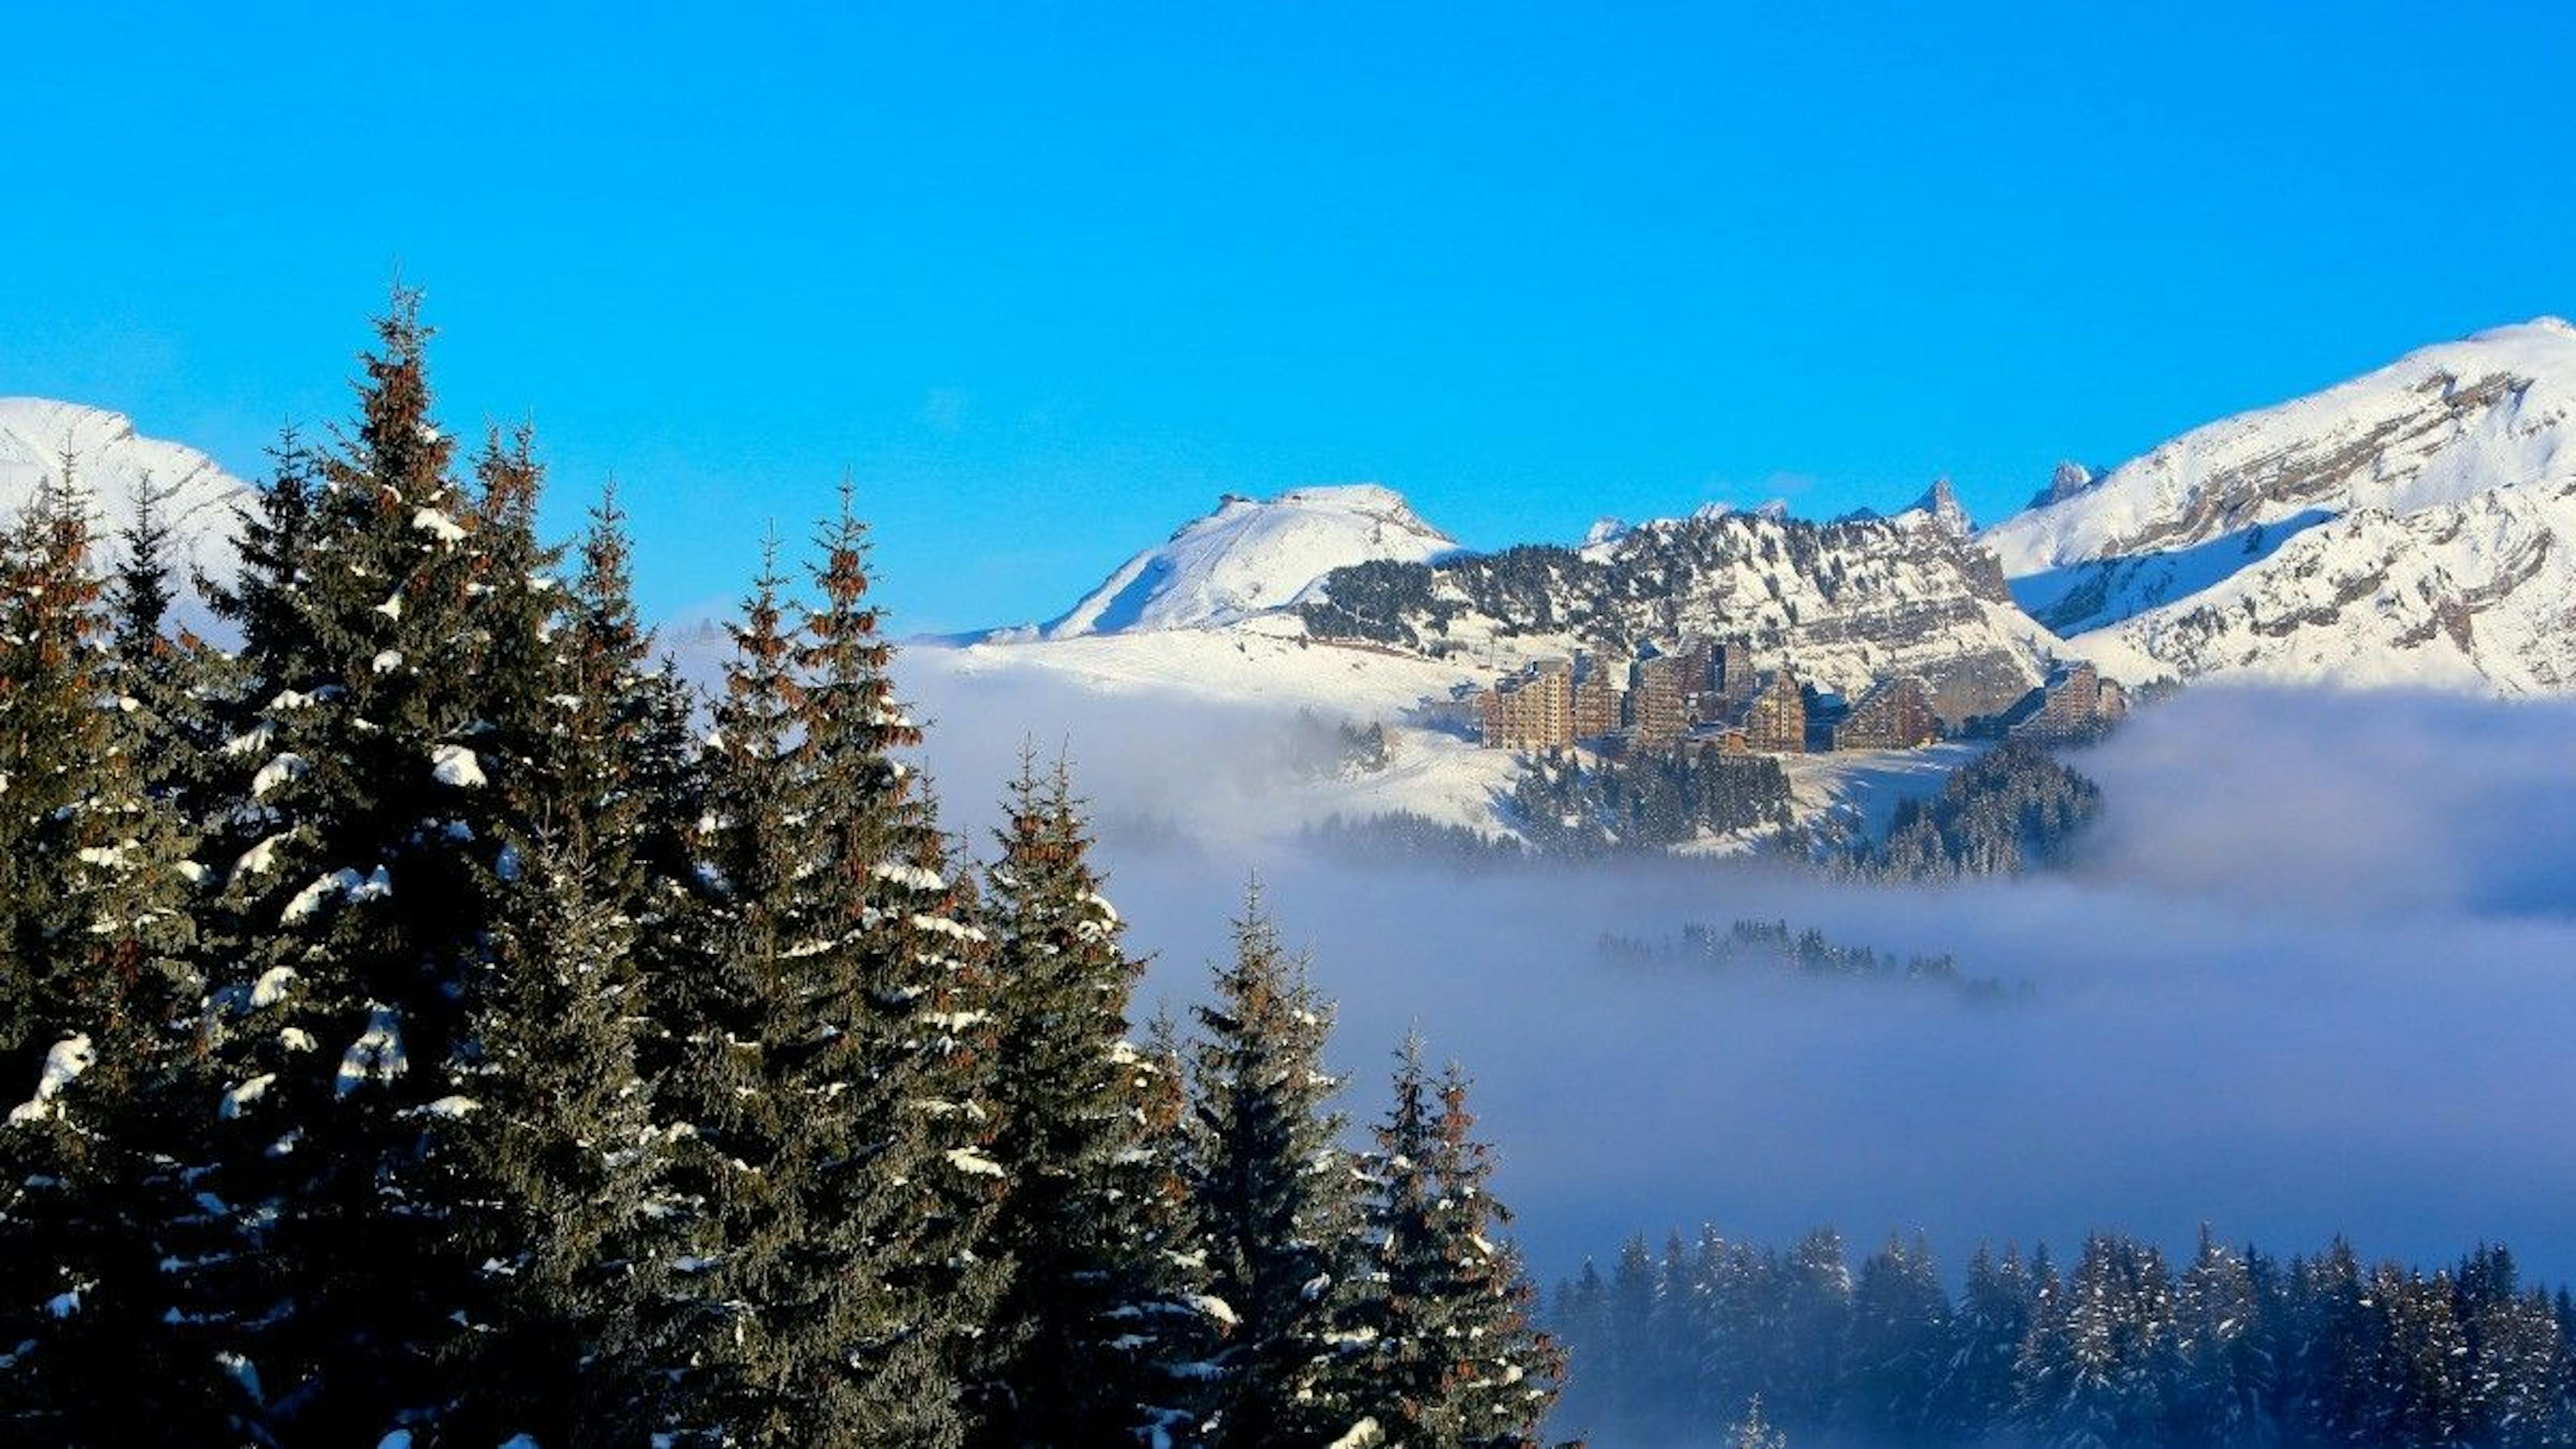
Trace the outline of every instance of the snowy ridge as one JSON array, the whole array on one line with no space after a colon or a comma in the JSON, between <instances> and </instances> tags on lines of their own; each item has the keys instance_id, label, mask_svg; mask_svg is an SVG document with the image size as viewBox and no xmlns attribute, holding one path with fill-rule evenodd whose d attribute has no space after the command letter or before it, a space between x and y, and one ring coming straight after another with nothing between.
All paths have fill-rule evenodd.
<instances>
[{"instance_id":1,"label":"snowy ridge","mask_svg":"<svg viewBox=\"0 0 2576 1449\"><path fill-rule=\"evenodd\" d=\"M1177 530L1166 543L1135 555L1063 616L1043 627L1044 638L1055 639L1138 630L1173 630L1223 625L1291 604L1316 580L1337 567L1374 560L1422 561L1453 551L1457 544L1418 517L1399 493L1381 486L1366 484L1295 489L1263 502L1229 494L1212 513Z\"/></svg>"},{"instance_id":2,"label":"snowy ridge","mask_svg":"<svg viewBox=\"0 0 2576 1449\"><path fill-rule=\"evenodd\" d=\"M2064 468L2040 504L1984 532L1978 540L1998 555L2023 607L2064 634L2092 632L2194 595L2246 569L2266 564L2289 536L2360 509L2403 516L2465 502L2493 488L2556 484L2576 477L2576 328L2557 318L2543 318L2418 350L2381 369L2306 397L2221 420L2182 435L2096 479Z\"/></svg>"},{"instance_id":3,"label":"snowy ridge","mask_svg":"<svg viewBox=\"0 0 2576 1449\"><path fill-rule=\"evenodd\" d=\"M124 555L117 533L133 524L137 491L146 486L170 495L161 508L172 537L175 583L186 598L194 571L227 579L238 563L232 539L234 506L248 500L252 491L202 452L184 445L141 437L128 417L106 410L38 398L0 397L0 516L15 517L70 457L75 485L87 499L98 531L98 557L109 566Z\"/></svg>"},{"instance_id":4,"label":"snowy ridge","mask_svg":"<svg viewBox=\"0 0 2576 1449\"><path fill-rule=\"evenodd\" d=\"M2366 508L2298 533L2261 562L2180 600L2074 638L2074 648L2135 679L2154 669L2186 678L2225 674L2284 682L2431 687L2509 696L2576 693L2576 477L2550 485L2499 488L2411 513Z\"/></svg>"}]
</instances>

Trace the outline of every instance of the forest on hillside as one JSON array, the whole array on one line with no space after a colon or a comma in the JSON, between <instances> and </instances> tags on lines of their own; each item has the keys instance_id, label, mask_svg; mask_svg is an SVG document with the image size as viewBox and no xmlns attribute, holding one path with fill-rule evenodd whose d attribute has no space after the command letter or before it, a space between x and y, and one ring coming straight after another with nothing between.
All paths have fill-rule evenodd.
<instances>
[{"instance_id":1,"label":"forest on hillside","mask_svg":"<svg viewBox=\"0 0 2576 1449\"><path fill-rule=\"evenodd\" d=\"M1324 1057L1332 1013L1254 898L1188 1027L1130 1020L1141 966L1102 887L1085 806L1064 769L1023 768L996 836L973 852L946 833L918 771L851 491L795 567L771 551L732 620L720 691L707 700L662 665L630 599L631 550L613 496L565 547L538 536L544 469L528 429L493 430L468 460L435 418L417 298L398 293L361 365L352 417L317 444L290 432L239 525L240 574L200 585L227 637L221 647L176 626L169 537L148 496L105 583L69 464L0 538L0 1083L0 1439L23 1445L1100 1445L1531 1445L1559 1375L1489 1181L1463 1072L1399 1053L1391 1108L1353 1148Z\"/></svg>"}]
</instances>

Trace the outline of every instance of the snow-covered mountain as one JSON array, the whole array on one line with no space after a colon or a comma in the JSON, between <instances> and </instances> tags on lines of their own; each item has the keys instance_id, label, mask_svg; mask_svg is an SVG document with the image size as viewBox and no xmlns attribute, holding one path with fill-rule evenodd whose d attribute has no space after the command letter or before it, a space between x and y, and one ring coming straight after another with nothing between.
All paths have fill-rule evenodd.
<instances>
[{"instance_id":1,"label":"snow-covered mountain","mask_svg":"<svg viewBox=\"0 0 2576 1449\"><path fill-rule=\"evenodd\" d=\"M1918 673L1931 684L1941 713L1954 722L2005 709L2045 675L2049 654L2065 648L2015 606L1992 557L1971 545L1965 517L1946 488L1938 486L1916 505L1890 517L1855 515L1824 524L1789 518L1774 510L1701 512L1604 533L1579 549L1533 544L1490 554L1462 554L1425 563L1372 563L1337 569L1306 592L1296 611L1313 637L1370 642L1490 669L1587 648L1623 656L1638 645L1696 634L1747 641L1765 664L1787 664L1821 687L1855 694L1886 677Z\"/></svg>"},{"instance_id":2,"label":"snow-covered mountain","mask_svg":"<svg viewBox=\"0 0 2576 1449\"><path fill-rule=\"evenodd\" d=\"M1289 605L1313 582L1337 567L1372 560L1424 561L1456 549L1456 543L1420 519L1398 493L1379 485L1298 488L1263 502L1229 494L1214 512L1179 529L1165 543L1136 554L1042 633L1051 639L1136 630L1175 630L1224 625Z\"/></svg>"},{"instance_id":3,"label":"snow-covered mountain","mask_svg":"<svg viewBox=\"0 0 2576 1449\"><path fill-rule=\"evenodd\" d=\"M2348 683L2404 682L2516 694L2576 688L2567 551L2576 544L2568 497L2576 485L2576 326L2549 317L2417 351L2384 368L2309 396L2197 428L2101 476L2065 467L2035 506L1979 536L1999 557L2022 606L2117 673L2193 677L2224 673Z\"/></svg>"},{"instance_id":4,"label":"snow-covered mountain","mask_svg":"<svg viewBox=\"0 0 2576 1449\"><path fill-rule=\"evenodd\" d=\"M227 578L237 562L232 539L235 505L248 499L251 490L199 450L180 444L141 437L128 417L102 409L36 398L0 397L0 518L13 517L68 463L75 486L86 497L99 527L102 562L122 557L118 533L133 523L136 500L147 487L161 500L161 511L171 531L178 582L184 588L193 570Z\"/></svg>"}]
</instances>

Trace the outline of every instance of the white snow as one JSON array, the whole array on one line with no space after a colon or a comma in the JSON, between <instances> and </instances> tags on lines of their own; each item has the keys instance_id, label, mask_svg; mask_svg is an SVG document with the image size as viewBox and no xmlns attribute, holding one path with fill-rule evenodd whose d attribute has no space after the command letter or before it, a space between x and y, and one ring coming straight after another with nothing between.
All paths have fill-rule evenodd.
<instances>
[{"instance_id":1,"label":"white snow","mask_svg":"<svg viewBox=\"0 0 2576 1449\"><path fill-rule=\"evenodd\" d=\"M1262 502L1229 494L1214 512L1181 528L1166 543L1137 554L1063 616L1043 627L1044 638L1066 638L1121 631L1183 629L1225 623L1287 605L1333 568L1374 559L1425 560L1456 549L1456 543L1420 519L1399 494L1380 485L1299 488Z\"/></svg>"},{"instance_id":2,"label":"white snow","mask_svg":"<svg viewBox=\"0 0 2576 1449\"><path fill-rule=\"evenodd\" d=\"M399 1015L394 1008L380 1002L368 1002L369 1026L348 1048L336 1075L335 1091L344 1097L369 1081L390 1081L407 1070Z\"/></svg>"},{"instance_id":3,"label":"white snow","mask_svg":"<svg viewBox=\"0 0 2576 1449\"><path fill-rule=\"evenodd\" d=\"M2542 637L2568 593L2535 552L2576 546L2562 503L2576 483L2576 326L2545 318L2422 349L2345 384L2195 429L2081 487L2064 477L2054 497L1979 536L2001 559L2018 599L2117 675L2240 673L2272 678L2431 685L2506 694L2576 690L2576 651Z\"/></svg>"},{"instance_id":4,"label":"white snow","mask_svg":"<svg viewBox=\"0 0 2576 1449\"><path fill-rule=\"evenodd\" d=\"M7 1121L14 1124L44 1119L53 1113L55 1100L61 1091L95 1063L96 1055L93 1041L87 1033L80 1033L57 1041L48 1049L33 1096L10 1110Z\"/></svg>"},{"instance_id":5,"label":"white snow","mask_svg":"<svg viewBox=\"0 0 2576 1449\"><path fill-rule=\"evenodd\" d=\"M435 508L423 507L415 512L410 523L414 529L428 534L440 543L453 544L462 541L467 535L467 530L446 513Z\"/></svg>"},{"instance_id":6,"label":"white snow","mask_svg":"<svg viewBox=\"0 0 2576 1449\"><path fill-rule=\"evenodd\" d=\"M247 1108L262 1099L275 1080L275 1073L258 1074L233 1086L224 1093L219 1106L219 1116L226 1120L238 1119Z\"/></svg>"},{"instance_id":7,"label":"white snow","mask_svg":"<svg viewBox=\"0 0 2576 1449\"><path fill-rule=\"evenodd\" d=\"M264 874L274 870L276 863L276 853L278 846L291 838L292 832L282 832L265 838L238 857L232 869L230 878L237 881L246 875Z\"/></svg>"},{"instance_id":8,"label":"white snow","mask_svg":"<svg viewBox=\"0 0 2576 1449\"><path fill-rule=\"evenodd\" d=\"M399 651L389 649L380 652L371 659L371 669L378 674L390 673L402 666L403 656Z\"/></svg>"},{"instance_id":9,"label":"white snow","mask_svg":"<svg viewBox=\"0 0 2576 1449\"><path fill-rule=\"evenodd\" d=\"M921 891L938 891L945 887L946 881L934 871L902 862L881 862L872 867L872 873L877 879Z\"/></svg>"},{"instance_id":10,"label":"white snow","mask_svg":"<svg viewBox=\"0 0 2576 1449\"><path fill-rule=\"evenodd\" d=\"M455 788L479 788L489 783L475 752L460 745L442 744L432 750L433 777L438 783Z\"/></svg>"},{"instance_id":11,"label":"white snow","mask_svg":"<svg viewBox=\"0 0 2576 1449\"><path fill-rule=\"evenodd\" d=\"M268 969L254 982L250 997L251 1007L255 1010L265 1009L283 1001L294 982L301 978L293 966L279 965Z\"/></svg>"},{"instance_id":12,"label":"white snow","mask_svg":"<svg viewBox=\"0 0 2576 1449\"><path fill-rule=\"evenodd\" d=\"M267 762L255 773L251 785L251 792L255 799L288 781L301 778L310 773L311 763L301 755L285 751Z\"/></svg>"},{"instance_id":13,"label":"white snow","mask_svg":"<svg viewBox=\"0 0 2576 1449\"><path fill-rule=\"evenodd\" d=\"M994 1159L972 1148L948 1149L943 1155L952 1167L966 1174L999 1178L1006 1176L1005 1169Z\"/></svg>"}]
</instances>

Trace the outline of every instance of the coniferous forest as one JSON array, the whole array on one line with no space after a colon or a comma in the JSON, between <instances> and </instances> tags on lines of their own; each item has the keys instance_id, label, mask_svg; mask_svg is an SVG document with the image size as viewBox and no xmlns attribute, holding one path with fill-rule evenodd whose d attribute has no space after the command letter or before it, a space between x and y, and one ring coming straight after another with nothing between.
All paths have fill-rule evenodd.
<instances>
[{"instance_id":1,"label":"coniferous forest","mask_svg":"<svg viewBox=\"0 0 2576 1449\"><path fill-rule=\"evenodd\" d=\"M720 690L707 699L663 663L630 598L630 551L613 495L569 545L539 537L544 464L525 427L462 448L436 419L416 297L397 294L363 360L350 419L320 438L287 434L239 527L239 576L187 581L148 505L109 577L73 479L60 476L8 530L0 565L0 1083L0 1441L25 1445L1301 1445L1531 1444L1560 1374L1488 1184L1463 1075L1399 1053L1390 1112L1355 1150L1322 1062L1332 1013L1255 898L1190 1025L1130 1019L1138 979L1068 771L1028 765L1006 786L1004 827L977 848L951 838L919 773L851 492L801 550L771 550L734 616ZM173 604L193 588L221 620L221 647L180 627Z\"/></svg>"},{"instance_id":2,"label":"coniferous forest","mask_svg":"<svg viewBox=\"0 0 2576 1449\"><path fill-rule=\"evenodd\" d=\"M2367 1263L2346 1240L2288 1261L2216 1240L2205 1228L2188 1262L2170 1262L2158 1248L2117 1234L2092 1234L2072 1261L1978 1246L1954 1294L1926 1242L1896 1238L1854 1265L1837 1233L1819 1229L1783 1253L1702 1231L1694 1241L1672 1235L1659 1256L1641 1236L1556 1290L1551 1317L1576 1359L1562 1420L1620 1445L1983 1446L2120 1449L2359 1445L2545 1446L2576 1442L2576 1299L2524 1282L2508 1248L2482 1245L2449 1269Z\"/></svg>"}]
</instances>

